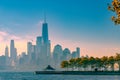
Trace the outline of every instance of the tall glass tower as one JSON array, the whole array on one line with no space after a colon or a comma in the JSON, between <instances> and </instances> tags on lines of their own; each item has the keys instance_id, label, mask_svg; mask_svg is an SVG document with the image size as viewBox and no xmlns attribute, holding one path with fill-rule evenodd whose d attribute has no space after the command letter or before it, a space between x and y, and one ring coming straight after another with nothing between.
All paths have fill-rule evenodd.
<instances>
[{"instance_id":1,"label":"tall glass tower","mask_svg":"<svg viewBox=\"0 0 120 80\"><path fill-rule=\"evenodd\" d=\"M43 43L45 44L49 43L48 32L48 25L46 21L46 14L44 14L44 23L42 25L42 33Z\"/></svg>"},{"instance_id":2,"label":"tall glass tower","mask_svg":"<svg viewBox=\"0 0 120 80\"><path fill-rule=\"evenodd\" d=\"M15 49L14 44L14 40L11 40L10 47L10 57L13 59L15 59Z\"/></svg>"},{"instance_id":3,"label":"tall glass tower","mask_svg":"<svg viewBox=\"0 0 120 80\"><path fill-rule=\"evenodd\" d=\"M6 46L5 51L5 57L9 58L7 57L9 57L9 53L8 46Z\"/></svg>"},{"instance_id":4,"label":"tall glass tower","mask_svg":"<svg viewBox=\"0 0 120 80\"><path fill-rule=\"evenodd\" d=\"M49 42L48 35L48 25L45 21L42 25L42 35L43 41L45 44Z\"/></svg>"},{"instance_id":5,"label":"tall glass tower","mask_svg":"<svg viewBox=\"0 0 120 80\"><path fill-rule=\"evenodd\" d=\"M15 60L16 58L17 52L16 54L16 49L14 45L14 40L11 40L10 45L10 56L12 60Z\"/></svg>"},{"instance_id":6,"label":"tall glass tower","mask_svg":"<svg viewBox=\"0 0 120 80\"><path fill-rule=\"evenodd\" d=\"M41 54L41 59L42 59L44 63L42 63L44 67L45 67L50 64L50 50L51 46L48 33L48 25L46 21L46 15L44 15L44 23L42 25L42 41L43 43L41 48L41 52L40 56Z\"/></svg>"}]
</instances>

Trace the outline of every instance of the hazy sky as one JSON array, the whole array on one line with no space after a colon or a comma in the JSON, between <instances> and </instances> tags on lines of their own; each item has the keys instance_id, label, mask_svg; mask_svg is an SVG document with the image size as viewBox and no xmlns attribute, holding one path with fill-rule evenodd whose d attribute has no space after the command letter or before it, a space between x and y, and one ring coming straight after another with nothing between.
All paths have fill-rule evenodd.
<instances>
[{"instance_id":1,"label":"hazy sky","mask_svg":"<svg viewBox=\"0 0 120 80\"><path fill-rule=\"evenodd\" d=\"M0 53L3 54L5 46L8 45L9 47L10 41L11 39L15 39L15 45L18 50L18 53L21 53L22 51L26 51L26 47L27 41L32 41L32 39L34 44L36 40L36 36L41 35L41 31L42 26L41 25L43 21L44 17L44 12L46 12L47 20L49 27L49 37L51 41L52 45L52 49L55 44L60 44L63 46L63 50L66 46L67 47L72 50L71 51L75 50L76 46L81 48L81 55L99 56L108 55L113 55L117 52L120 52L120 25L116 26L114 24L111 20L111 16L116 15L112 12L107 10L107 3L109 3L113 0L0 0Z\"/></svg>"}]
</instances>

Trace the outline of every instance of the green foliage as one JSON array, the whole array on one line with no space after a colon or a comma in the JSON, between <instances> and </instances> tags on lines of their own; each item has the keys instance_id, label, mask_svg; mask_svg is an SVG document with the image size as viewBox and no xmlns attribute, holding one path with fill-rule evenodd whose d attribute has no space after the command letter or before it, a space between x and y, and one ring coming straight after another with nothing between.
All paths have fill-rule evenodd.
<instances>
[{"instance_id":1,"label":"green foliage","mask_svg":"<svg viewBox=\"0 0 120 80\"><path fill-rule=\"evenodd\" d=\"M73 59L73 58L67 61L62 61L61 66L61 68L72 68L73 71L75 68L78 68L79 71L79 68L83 67L81 68L87 68L91 66L91 68L95 69L93 68L99 68L99 69L103 68L107 69L110 65L111 66L111 70L114 70L114 64L117 63L118 63L119 67L120 65L120 54L118 53L117 52L115 56L109 56L111 57L104 56L100 58L96 57L97 58L91 57L84 57L78 58L74 59L76 58ZM120 66L119 69L120 71Z\"/></svg>"},{"instance_id":2,"label":"green foliage","mask_svg":"<svg viewBox=\"0 0 120 80\"><path fill-rule=\"evenodd\" d=\"M116 53L115 59L119 66L119 72L120 70L120 54L118 53Z\"/></svg>"},{"instance_id":3,"label":"green foliage","mask_svg":"<svg viewBox=\"0 0 120 80\"><path fill-rule=\"evenodd\" d=\"M68 68L69 66L69 62L67 61L62 61L61 66L61 68Z\"/></svg>"},{"instance_id":4,"label":"green foliage","mask_svg":"<svg viewBox=\"0 0 120 80\"><path fill-rule=\"evenodd\" d=\"M120 24L120 0L113 0L111 4L108 4L108 10L110 10L116 13L117 16L116 17L112 16L111 18L113 22L114 21L115 24Z\"/></svg>"}]
</instances>

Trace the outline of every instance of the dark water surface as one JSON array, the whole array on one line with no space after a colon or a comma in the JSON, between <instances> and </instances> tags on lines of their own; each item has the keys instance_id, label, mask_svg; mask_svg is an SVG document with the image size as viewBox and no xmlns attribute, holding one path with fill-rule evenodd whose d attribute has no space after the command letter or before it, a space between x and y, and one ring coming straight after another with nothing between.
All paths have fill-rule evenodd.
<instances>
[{"instance_id":1,"label":"dark water surface","mask_svg":"<svg viewBox=\"0 0 120 80\"><path fill-rule=\"evenodd\" d=\"M120 76L116 75L36 75L32 72L0 72L0 80L120 80Z\"/></svg>"}]
</instances>

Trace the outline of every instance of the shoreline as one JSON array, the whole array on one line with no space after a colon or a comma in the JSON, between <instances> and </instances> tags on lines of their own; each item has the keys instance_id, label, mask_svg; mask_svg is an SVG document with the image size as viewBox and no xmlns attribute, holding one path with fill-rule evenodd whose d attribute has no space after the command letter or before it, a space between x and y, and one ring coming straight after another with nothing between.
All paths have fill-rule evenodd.
<instances>
[{"instance_id":1,"label":"shoreline","mask_svg":"<svg viewBox=\"0 0 120 80\"><path fill-rule=\"evenodd\" d=\"M120 71L35 71L36 76L37 75L42 74L46 75L45 74L53 75L51 74L60 75L120 75Z\"/></svg>"}]
</instances>

